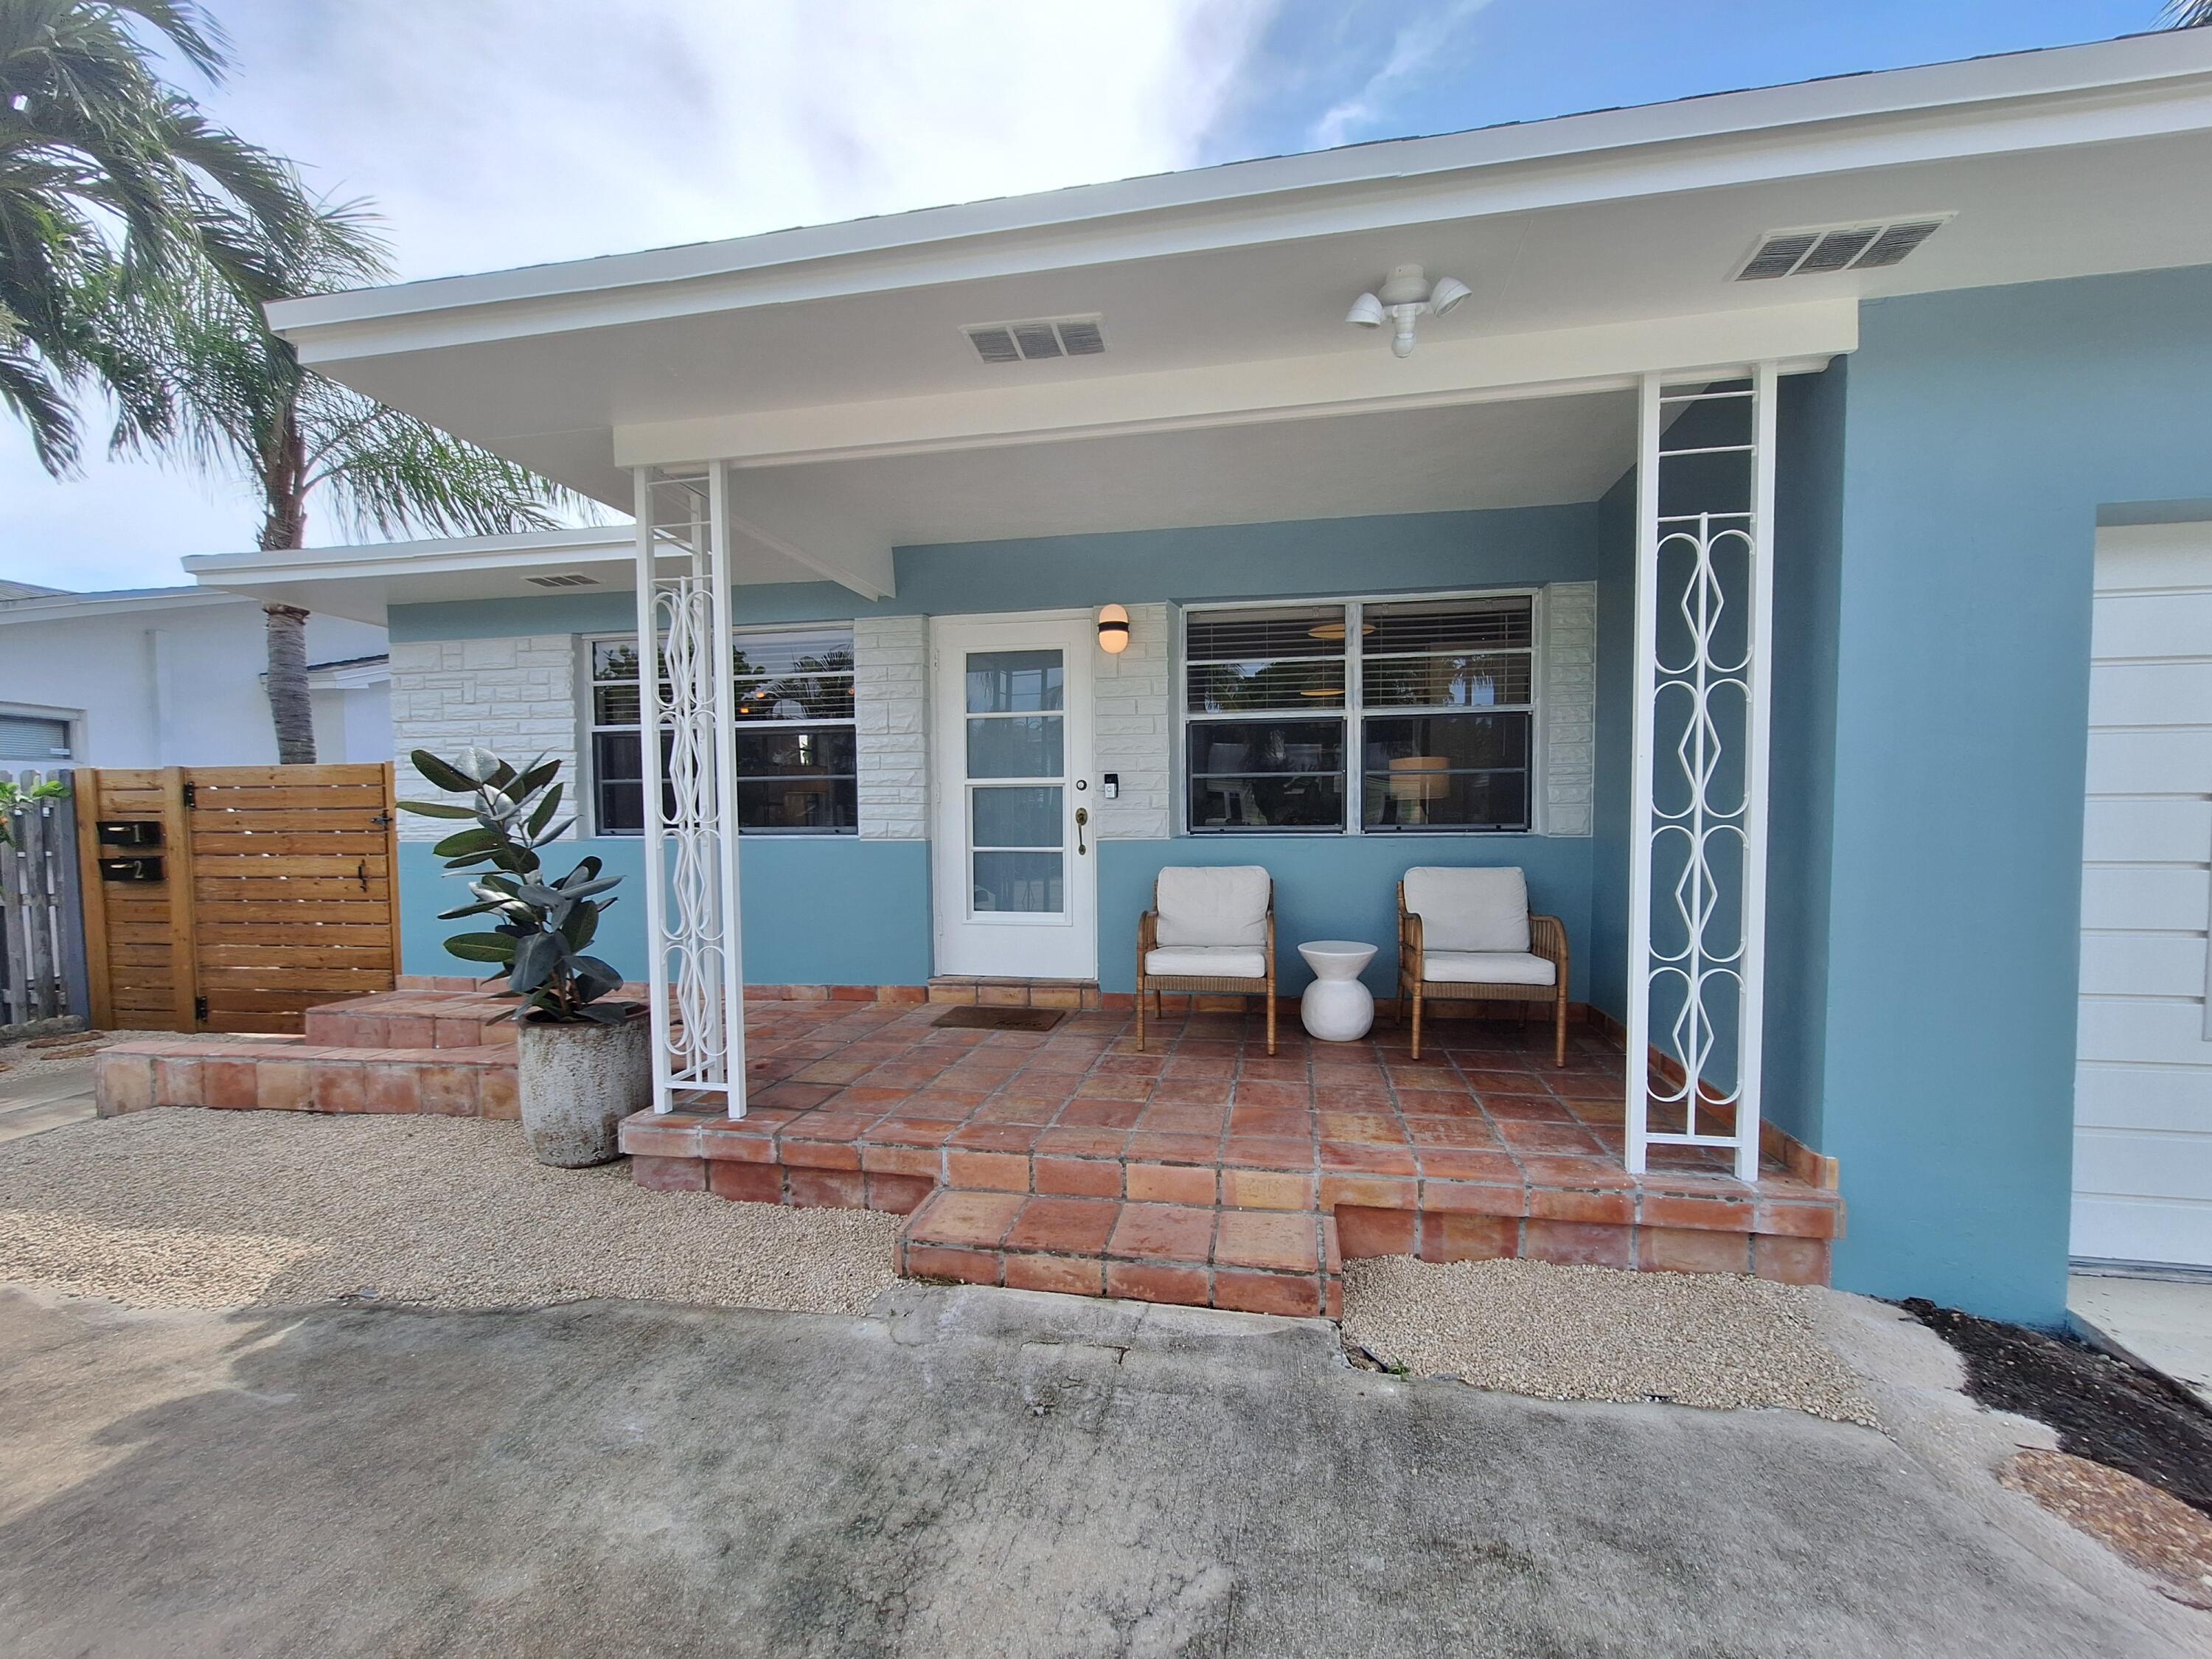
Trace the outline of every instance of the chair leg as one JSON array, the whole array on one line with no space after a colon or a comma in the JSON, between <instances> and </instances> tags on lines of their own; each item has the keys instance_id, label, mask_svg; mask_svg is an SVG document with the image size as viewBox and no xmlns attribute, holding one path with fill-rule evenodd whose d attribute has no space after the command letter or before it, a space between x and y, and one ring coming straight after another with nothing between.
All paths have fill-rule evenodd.
<instances>
[{"instance_id":1,"label":"chair leg","mask_svg":"<svg viewBox=\"0 0 2212 1659\"><path fill-rule=\"evenodd\" d=\"M1411 1058L1417 1060L1419 1055L1422 1016L1422 993L1420 985L1417 983L1412 988Z\"/></svg>"},{"instance_id":2,"label":"chair leg","mask_svg":"<svg viewBox=\"0 0 2212 1659\"><path fill-rule=\"evenodd\" d=\"M1146 1041L1146 1012L1147 994L1144 976L1140 974L1138 979L1136 998L1136 1044L1138 1052L1145 1051Z\"/></svg>"},{"instance_id":3,"label":"chair leg","mask_svg":"<svg viewBox=\"0 0 2212 1659\"><path fill-rule=\"evenodd\" d=\"M1277 1000L1272 981L1266 994L1267 1052L1272 1057L1277 1053Z\"/></svg>"},{"instance_id":4,"label":"chair leg","mask_svg":"<svg viewBox=\"0 0 2212 1659\"><path fill-rule=\"evenodd\" d=\"M1566 1042L1566 998L1562 994L1555 998L1555 1066L1564 1067Z\"/></svg>"}]
</instances>

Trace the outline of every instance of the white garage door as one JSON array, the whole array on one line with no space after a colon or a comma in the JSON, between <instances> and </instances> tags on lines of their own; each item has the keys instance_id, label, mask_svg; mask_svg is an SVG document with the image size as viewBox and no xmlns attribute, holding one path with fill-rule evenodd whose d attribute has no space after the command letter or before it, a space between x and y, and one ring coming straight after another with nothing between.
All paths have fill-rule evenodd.
<instances>
[{"instance_id":1,"label":"white garage door","mask_svg":"<svg viewBox=\"0 0 2212 1659\"><path fill-rule=\"evenodd\" d=\"M2077 1259L2212 1266L2212 1031L2208 1031L2208 914L2212 914L2212 524L2103 530L2099 532L2085 827L2072 1247Z\"/></svg>"}]
</instances>

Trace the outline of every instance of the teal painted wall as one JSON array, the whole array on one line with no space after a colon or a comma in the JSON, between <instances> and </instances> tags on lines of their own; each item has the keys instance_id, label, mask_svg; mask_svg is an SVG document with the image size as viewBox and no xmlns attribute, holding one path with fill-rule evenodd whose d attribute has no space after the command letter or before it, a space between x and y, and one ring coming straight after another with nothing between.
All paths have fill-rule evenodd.
<instances>
[{"instance_id":1,"label":"teal painted wall","mask_svg":"<svg viewBox=\"0 0 2212 1659\"><path fill-rule=\"evenodd\" d=\"M1635 648L1636 470L1631 467L1598 503L1598 559L1597 769L1593 804L1591 972L1589 1000L1624 1024L1627 1014L1627 969Z\"/></svg>"},{"instance_id":2,"label":"teal painted wall","mask_svg":"<svg viewBox=\"0 0 2212 1659\"><path fill-rule=\"evenodd\" d=\"M1822 1147L1840 1158L1851 1218L1834 1261L1839 1285L1881 1295L1921 1294L2000 1317L2054 1324L2063 1317L2069 1193L2079 885L2094 526L2111 505L2212 497L2212 267L1876 301L1866 306L1845 384L1844 444Z\"/></svg>"},{"instance_id":3,"label":"teal painted wall","mask_svg":"<svg viewBox=\"0 0 2212 1659\"><path fill-rule=\"evenodd\" d=\"M738 616L745 622L818 620L875 614L967 614L1082 605L1515 585L1592 579L1598 568L1595 504L1489 512L1394 516L898 549L898 598L872 606L833 584L738 588ZM1347 934L1386 945L1368 977L1386 990L1394 979L1395 880L1411 864L1516 863L1528 869L1537 904L1567 921L1577 997L1589 982L1589 842L1530 836L1279 836L1104 842L1100 845L1101 982L1108 989L1133 990L1134 929L1162 863L1265 862L1278 873L1282 984L1301 989L1308 976L1296 940ZM741 843L747 979L757 983L917 983L927 978L931 952L927 845L853 838L751 837ZM618 631L635 626L628 594L568 595L393 607L392 636L400 641L545 633ZM414 843L402 848L403 951L410 972L449 971L436 912L460 901L433 885L435 861ZM607 958L627 970L643 968L642 909L623 908L608 919ZM634 878L641 866L640 842L615 838L577 843Z\"/></svg>"},{"instance_id":4,"label":"teal painted wall","mask_svg":"<svg viewBox=\"0 0 2212 1659\"><path fill-rule=\"evenodd\" d=\"M1838 642L1843 553L1843 475L1848 360L1840 360L1822 374L1787 379L1778 401L1776 550L1770 755L1766 1004L1763 1030L1762 1111L1770 1120L1810 1147L1825 1148L1825 1097Z\"/></svg>"},{"instance_id":5,"label":"teal painted wall","mask_svg":"<svg viewBox=\"0 0 2212 1659\"><path fill-rule=\"evenodd\" d=\"M928 978L931 948L927 854L926 843L841 837L746 837L739 847L744 950L747 982L761 984L921 984ZM407 973L444 974L476 971L443 951L443 939L478 923L440 921L437 915L468 901L464 880L447 874L426 842L403 842L400 850L403 963ZM647 971L642 897L643 843L637 838L592 838L558 845L554 873L588 854L601 857L607 874L625 878L593 951L631 977L642 980Z\"/></svg>"},{"instance_id":6,"label":"teal painted wall","mask_svg":"<svg viewBox=\"0 0 2212 1659\"><path fill-rule=\"evenodd\" d=\"M1590 580L1596 568L1594 503L1482 512L1396 515L901 548L894 551L896 597L872 604L832 583L738 586L733 603L741 623L770 623L884 615L952 615L1165 601L1182 602ZM537 633L620 631L635 628L634 603L627 592L392 606L389 628L394 641L496 637Z\"/></svg>"}]
</instances>

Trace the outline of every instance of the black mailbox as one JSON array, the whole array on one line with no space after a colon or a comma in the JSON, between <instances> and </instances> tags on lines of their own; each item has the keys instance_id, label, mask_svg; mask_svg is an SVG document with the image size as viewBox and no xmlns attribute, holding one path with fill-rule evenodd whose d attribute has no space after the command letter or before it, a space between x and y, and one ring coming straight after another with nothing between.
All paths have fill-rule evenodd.
<instances>
[{"instance_id":1,"label":"black mailbox","mask_svg":"<svg viewBox=\"0 0 2212 1659\"><path fill-rule=\"evenodd\" d=\"M100 821L97 824L97 840L102 847L132 848L153 848L163 845L163 829L161 820L133 820Z\"/></svg>"},{"instance_id":2,"label":"black mailbox","mask_svg":"<svg viewBox=\"0 0 2212 1659\"><path fill-rule=\"evenodd\" d=\"M127 858L107 858L98 860L102 879L108 882L126 883L159 883L164 881L164 860L158 855Z\"/></svg>"}]
</instances>

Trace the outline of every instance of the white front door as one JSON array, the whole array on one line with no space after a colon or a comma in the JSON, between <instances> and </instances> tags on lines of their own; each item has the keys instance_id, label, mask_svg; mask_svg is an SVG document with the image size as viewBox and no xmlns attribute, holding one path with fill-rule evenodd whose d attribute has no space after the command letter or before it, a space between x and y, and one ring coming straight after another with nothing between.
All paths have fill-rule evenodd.
<instances>
[{"instance_id":1,"label":"white front door","mask_svg":"<svg viewBox=\"0 0 2212 1659\"><path fill-rule=\"evenodd\" d=\"M1087 614L938 621L933 627L935 832L933 848L937 972L944 975L1091 980L1097 976L1095 792L1090 778L1092 626Z\"/></svg>"},{"instance_id":2,"label":"white front door","mask_svg":"<svg viewBox=\"0 0 2212 1659\"><path fill-rule=\"evenodd\" d=\"M2096 568L2084 849L2071 1251L2076 1258L2212 1267L2212 1024L2208 1024L2208 911L2212 911L2212 525L2112 528L2100 532Z\"/></svg>"}]
</instances>

